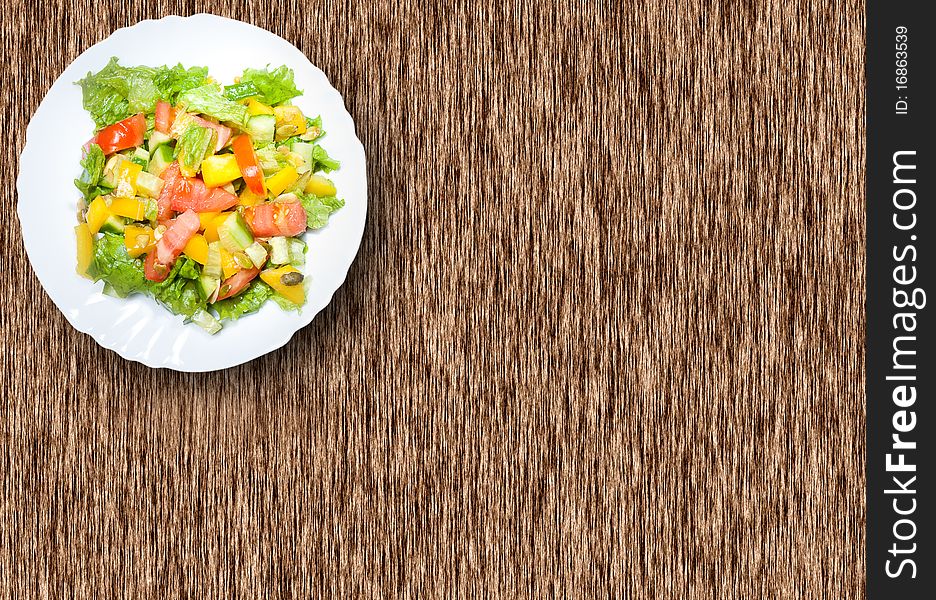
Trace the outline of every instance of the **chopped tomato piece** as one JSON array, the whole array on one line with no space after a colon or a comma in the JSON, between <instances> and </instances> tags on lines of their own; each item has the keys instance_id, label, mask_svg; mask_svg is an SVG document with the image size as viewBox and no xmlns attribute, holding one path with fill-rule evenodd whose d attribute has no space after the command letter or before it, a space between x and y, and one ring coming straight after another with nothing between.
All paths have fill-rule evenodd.
<instances>
[{"instance_id":1,"label":"chopped tomato piece","mask_svg":"<svg viewBox=\"0 0 936 600\"><path fill-rule=\"evenodd\" d=\"M245 209L244 217L256 237L287 236L295 236L305 231L307 224L307 217L304 209L299 202L291 203L271 203L252 206Z\"/></svg>"},{"instance_id":2,"label":"chopped tomato piece","mask_svg":"<svg viewBox=\"0 0 936 600\"><path fill-rule=\"evenodd\" d=\"M188 178L180 174L178 163L173 163L163 173L164 185L158 203L160 220L164 220L163 215L171 211L183 212L190 209L196 212L219 212L237 204L238 200L237 196L221 188L207 188L202 180L197 177Z\"/></svg>"},{"instance_id":3,"label":"chopped tomato piece","mask_svg":"<svg viewBox=\"0 0 936 600\"><path fill-rule=\"evenodd\" d=\"M217 134L217 141L215 151L216 152L220 151L227 143L230 139L233 131L228 127L202 118L191 114L191 120L198 124L200 126L214 129Z\"/></svg>"},{"instance_id":4,"label":"chopped tomato piece","mask_svg":"<svg viewBox=\"0 0 936 600\"><path fill-rule=\"evenodd\" d=\"M198 212L216 212L225 210L237 204L239 200L237 196L229 192L222 188L209 188L207 197L201 205L194 209Z\"/></svg>"},{"instance_id":5,"label":"chopped tomato piece","mask_svg":"<svg viewBox=\"0 0 936 600\"><path fill-rule=\"evenodd\" d=\"M196 212L220 212L237 204L238 197L221 188L206 188L203 181L198 178L183 178L187 180L181 188L183 191L174 197L171 205L173 210L179 211L192 210Z\"/></svg>"},{"instance_id":6,"label":"chopped tomato piece","mask_svg":"<svg viewBox=\"0 0 936 600\"><path fill-rule=\"evenodd\" d=\"M175 162L163 173L164 185L160 198L161 202L165 197L171 210L182 212L201 203L208 193L204 184L200 179L186 177L181 174L179 164Z\"/></svg>"},{"instance_id":7,"label":"chopped tomato piece","mask_svg":"<svg viewBox=\"0 0 936 600\"><path fill-rule=\"evenodd\" d=\"M172 217L172 201L177 189L181 175L179 166L177 162L174 162L162 172L162 176L164 184L157 202L158 209L157 214L158 221L163 222Z\"/></svg>"},{"instance_id":8,"label":"chopped tomato piece","mask_svg":"<svg viewBox=\"0 0 936 600\"><path fill-rule=\"evenodd\" d=\"M249 282L255 278L260 272L260 268L253 268L239 271L223 281L219 289L217 300L222 300L236 295L245 289Z\"/></svg>"},{"instance_id":9,"label":"chopped tomato piece","mask_svg":"<svg viewBox=\"0 0 936 600\"><path fill-rule=\"evenodd\" d=\"M176 109L168 103L164 101L160 101L156 103L155 116L155 129L161 133L168 134L175 118Z\"/></svg>"},{"instance_id":10,"label":"chopped tomato piece","mask_svg":"<svg viewBox=\"0 0 936 600\"><path fill-rule=\"evenodd\" d=\"M266 197L266 190L262 171L256 156L250 136L245 134L237 137L233 140L232 144L238 167L245 182L248 189L256 195L262 197Z\"/></svg>"},{"instance_id":11,"label":"chopped tomato piece","mask_svg":"<svg viewBox=\"0 0 936 600\"><path fill-rule=\"evenodd\" d=\"M156 262L157 252L154 251L147 254L144 263L144 274L146 278L151 281L158 282L164 281L172 268L168 265L163 264Z\"/></svg>"},{"instance_id":12,"label":"chopped tomato piece","mask_svg":"<svg viewBox=\"0 0 936 600\"><path fill-rule=\"evenodd\" d=\"M138 114L106 127L99 132L94 140L101 148L105 155L109 155L115 152L143 144L146 127L146 121L143 114Z\"/></svg>"},{"instance_id":13,"label":"chopped tomato piece","mask_svg":"<svg viewBox=\"0 0 936 600\"><path fill-rule=\"evenodd\" d=\"M199 231L200 221L195 211L187 210L172 221L156 245L156 259L161 265L171 266L193 236Z\"/></svg>"}]
</instances>

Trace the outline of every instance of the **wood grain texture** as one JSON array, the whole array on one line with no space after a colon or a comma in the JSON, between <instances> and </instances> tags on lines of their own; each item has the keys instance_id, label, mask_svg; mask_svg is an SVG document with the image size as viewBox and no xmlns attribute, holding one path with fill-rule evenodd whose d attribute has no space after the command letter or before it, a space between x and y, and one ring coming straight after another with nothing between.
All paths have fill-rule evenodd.
<instances>
[{"instance_id":1,"label":"wood grain texture","mask_svg":"<svg viewBox=\"0 0 936 600\"><path fill-rule=\"evenodd\" d=\"M2 28L3 91L0 100L3 269L0 431L0 598L469 598L566 597L683 599L864 598L864 7L862 2L494 2L207 2L97 3L30 0L6 8ZM52 82L83 49L138 19L202 11L229 15L269 29L296 44L342 91L367 152L370 211L360 255L330 306L280 351L226 372L198 376L156 371L125 361L70 328L37 283L19 240L14 182L27 121Z\"/></svg>"}]
</instances>

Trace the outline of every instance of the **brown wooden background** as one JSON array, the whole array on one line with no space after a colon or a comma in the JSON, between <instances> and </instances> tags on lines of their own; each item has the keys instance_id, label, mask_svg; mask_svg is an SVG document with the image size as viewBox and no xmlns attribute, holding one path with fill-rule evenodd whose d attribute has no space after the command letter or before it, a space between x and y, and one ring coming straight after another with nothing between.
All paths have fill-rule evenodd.
<instances>
[{"instance_id":1,"label":"brown wooden background","mask_svg":"<svg viewBox=\"0 0 936 600\"><path fill-rule=\"evenodd\" d=\"M864 597L864 140L864 3L758 2L477 2L430 6L418 1L318 2L41 2L33 0L4 8L0 105L3 267L0 432L0 590L3 598L332 598L610 597L679 599L856 598ZM281 350L231 371L200 376L154 371L125 361L70 328L41 289L25 258L14 213L17 163L27 121L52 82L80 52L115 29L144 18L209 11L251 21L294 42L343 94L367 151L370 211L361 253L331 305Z\"/></svg>"}]
</instances>

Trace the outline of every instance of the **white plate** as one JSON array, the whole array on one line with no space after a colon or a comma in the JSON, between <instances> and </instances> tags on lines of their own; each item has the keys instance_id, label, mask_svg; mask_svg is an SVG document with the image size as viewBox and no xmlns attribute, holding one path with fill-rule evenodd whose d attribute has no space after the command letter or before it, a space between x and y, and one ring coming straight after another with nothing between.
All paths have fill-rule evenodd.
<instances>
[{"instance_id":1,"label":"white plate","mask_svg":"<svg viewBox=\"0 0 936 600\"><path fill-rule=\"evenodd\" d=\"M241 22L212 15L200 14L185 18L175 16L145 21L119 31L82 53L56 80L30 122L20 162L17 208L27 255L43 287L68 320L78 330L90 335L101 345L127 358L153 367L187 371L212 371L244 363L281 347L325 307L346 276L362 238L367 206L365 154L341 95L330 85L327 76L290 43L268 31ZM269 301L260 312L226 324L221 332L212 336L139 294L122 300L103 295L101 282L95 283L76 275L75 213L80 194L72 183L80 173L81 146L93 133L94 123L82 107L81 89L73 83L105 66L112 55L118 57L122 66L173 64L208 67L211 76L227 84L245 68L286 65L294 70L297 87L305 93L293 101L307 115L321 115L327 135L320 143L331 156L341 161L341 169L329 175L347 204L333 215L325 228L305 235L309 245L305 273L310 282L307 303L300 314L285 312ZM158 64L154 63L153 48L159 48Z\"/></svg>"}]
</instances>

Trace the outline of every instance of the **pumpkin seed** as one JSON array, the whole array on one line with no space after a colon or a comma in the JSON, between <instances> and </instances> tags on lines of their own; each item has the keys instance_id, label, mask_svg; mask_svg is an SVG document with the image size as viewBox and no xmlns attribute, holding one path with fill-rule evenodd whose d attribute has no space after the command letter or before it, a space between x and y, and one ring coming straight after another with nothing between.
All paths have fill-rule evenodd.
<instances>
[{"instance_id":1,"label":"pumpkin seed","mask_svg":"<svg viewBox=\"0 0 936 600\"><path fill-rule=\"evenodd\" d=\"M249 257L245 253L238 252L233 255L235 262L243 269L250 269L254 267L253 263Z\"/></svg>"},{"instance_id":2,"label":"pumpkin seed","mask_svg":"<svg viewBox=\"0 0 936 600\"><path fill-rule=\"evenodd\" d=\"M298 126L291 124L286 124L276 128L276 135L278 139L285 139L295 135L298 133Z\"/></svg>"},{"instance_id":3,"label":"pumpkin seed","mask_svg":"<svg viewBox=\"0 0 936 600\"><path fill-rule=\"evenodd\" d=\"M77 211L77 218L80 223L86 222L87 216L88 205L83 198L78 202Z\"/></svg>"},{"instance_id":4,"label":"pumpkin seed","mask_svg":"<svg viewBox=\"0 0 936 600\"><path fill-rule=\"evenodd\" d=\"M291 272L283 274L280 279L281 283L286 286L292 286L300 284L303 281L304 277L301 273L293 271L295 272Z\"/></svg>"}]
</instances>

